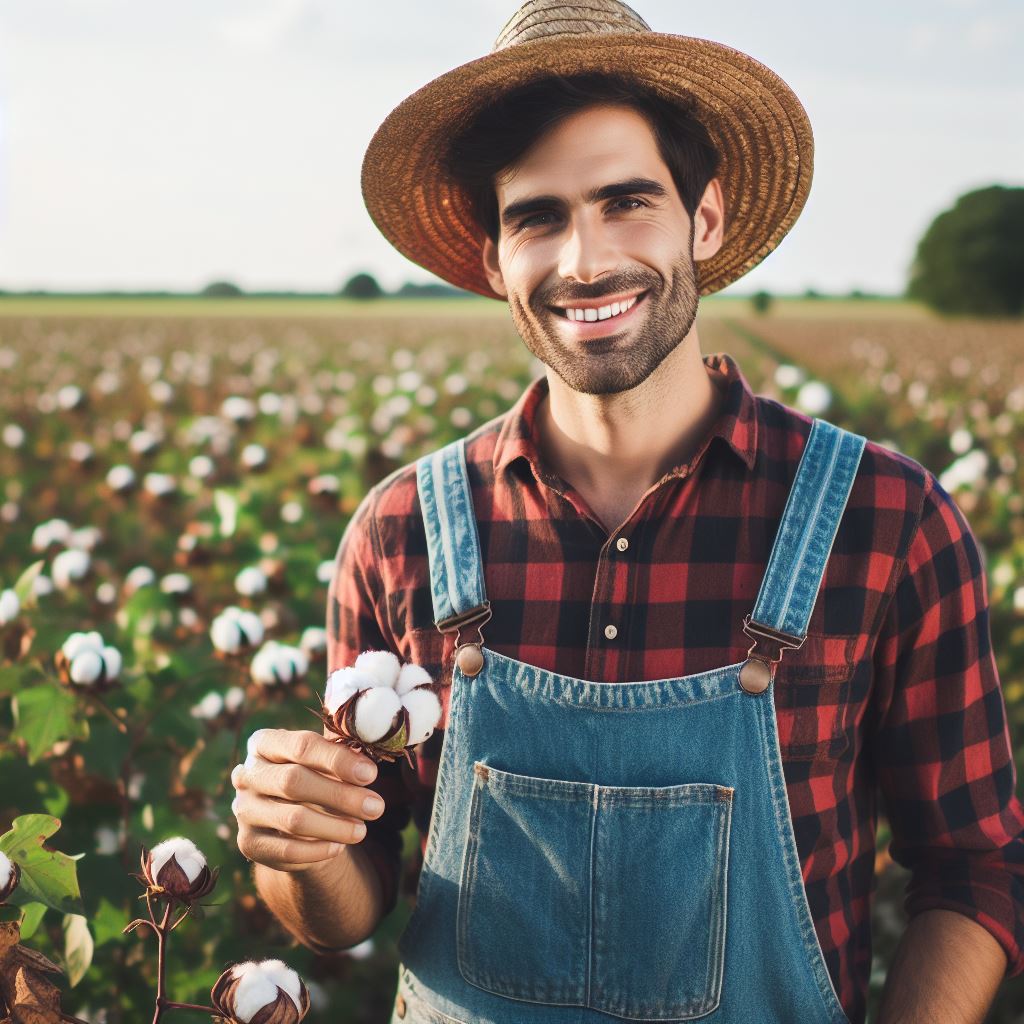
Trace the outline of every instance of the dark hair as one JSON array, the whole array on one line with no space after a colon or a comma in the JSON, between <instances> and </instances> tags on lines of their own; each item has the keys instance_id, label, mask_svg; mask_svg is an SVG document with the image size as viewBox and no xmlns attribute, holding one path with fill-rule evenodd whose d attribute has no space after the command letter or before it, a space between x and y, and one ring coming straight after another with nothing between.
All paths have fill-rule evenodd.
<instances>
[{"instance_id":1,"label":"dark hair","mask_svg":"<svg viewBox=\"0 0 1024 1024\"><path fill-rule=\"evenodd\" d=\"M503 170L516 162L539 137L570 115L591 106L605 104L628 106L644 116L651 126L661 156L670 171L683 204L692 219L707 185L720 167L721 156L703 124L695 117L693 100L669 100L644 85L617 75L595 72L568 76L548 75L507 92L481 109L453 140L447 154L447 172L463 188L469 198L475 219L495 242L499 237L499 222L495 178Z\"/></svg>"}]
</instances>

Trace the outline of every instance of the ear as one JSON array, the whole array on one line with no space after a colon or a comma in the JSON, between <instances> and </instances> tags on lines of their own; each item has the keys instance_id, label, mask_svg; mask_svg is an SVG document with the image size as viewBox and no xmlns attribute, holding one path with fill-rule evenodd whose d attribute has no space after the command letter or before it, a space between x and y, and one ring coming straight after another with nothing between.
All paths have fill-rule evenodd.
<instances>
[{"instance_id":1,"label":"ear","mask_svg":"<svg viewBox=\"0 0 1024 1024\"><path fill-rule=\"evenodd\" d=\"M484 240L482 254L482 264L489 283L492 289L503 298L507 298L507 292L498 260L498 247L488 235Z\"/></svg>"},{"instance_id":2,"label":"ear","mask_svg":"<svg viewBox=\"0 0 1024 1024\"><path fill-rule=\"evenodd\" d=\"M694 222L694 235L693 256L694 260L705 260L716 254L721 247L724 239L725 215L723 194L719 180L716 176L709 182L695 213Z\"/></svg>"}]
</instances>

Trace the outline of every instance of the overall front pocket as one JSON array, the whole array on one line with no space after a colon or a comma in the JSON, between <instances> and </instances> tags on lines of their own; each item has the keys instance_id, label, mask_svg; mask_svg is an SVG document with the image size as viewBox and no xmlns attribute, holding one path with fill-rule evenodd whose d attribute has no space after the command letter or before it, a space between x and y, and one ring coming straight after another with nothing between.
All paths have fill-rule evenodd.
<instances>
[{"instance_id":1,"label":"overall front pocket","mask_svg":"<svg viewBox=\"0 0 1024 1024\"><path fill-rule=\"evenodd\" d=\"M679 1020L707 1013L719 1004L724 963L728 845L733 790L713 784L698 783L659 787L615 787L518 775L476 761L458 898L457 953L459 970L469 983L500 996L545 1004L585 1006L626 1018Z\"/></svg>"}]
</instances>

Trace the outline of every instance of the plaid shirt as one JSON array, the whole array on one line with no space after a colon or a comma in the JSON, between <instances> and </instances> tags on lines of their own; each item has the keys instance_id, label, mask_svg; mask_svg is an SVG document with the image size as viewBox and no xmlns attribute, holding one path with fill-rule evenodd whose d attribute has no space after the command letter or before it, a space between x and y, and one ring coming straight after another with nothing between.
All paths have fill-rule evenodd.
<instances>
[{"instance_id":1,"label":"plaid shirt","mask_svg":"<svg viewBox=\"0 0 1024 1024\"><path fill-rule=\"evenodd\" d=\"M985 575L977 544L961 512L933 475L911 459L868 441L831 554L803 648L787 652L777 673L774 695L787 789L808 901L828 969L850 1020L863 1021L871 962L870 901L875 869L877 813L884 809L892 825L891 857L912 871L905 905L910 915L935 907L958 911L984 926L1003 945L1013 975L1024 969L1024 842L1003 698L991 648ZM688 675L743 661L750 642L740 624L753 607L811 419L754 393L729 355L704 357L711 380L725 392L722 414L694 456L651 486L628 519L609 535L578 491L547 468L539 451L534 424L548 381L534 380L512 409L468 435L467 461L493 618L484 628L486 648L557 673L610 683ZM363 649L386 649L425 667L444 683L440 729L418 750L415 773L402 761L383 765L373 786L388 806L362 842L381 876L386 908L393 909L400 888L413 895L425 848L444 727L447 723L454 639L434 627L425 536L413 464L370 489L341 540L328 599L329 669L350 665ZM421 841L401 887L401 832L412 818Z\"/></svg>"}]
</instances>

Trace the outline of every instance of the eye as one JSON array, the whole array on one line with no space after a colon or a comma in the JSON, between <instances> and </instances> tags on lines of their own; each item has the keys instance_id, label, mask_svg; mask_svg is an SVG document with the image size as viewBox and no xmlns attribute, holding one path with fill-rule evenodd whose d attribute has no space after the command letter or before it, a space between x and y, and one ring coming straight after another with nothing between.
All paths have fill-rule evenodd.
<instances>
[{"instance_id":1,"label":"eye","mask_svg":"<svg viewBox=\"0 0 1024 1024\"><path fill-rule=\"evenodd\" d=\"M641 208L647 205L643 200L636 197L620 197L611 203L611 209L616 210L629 210Z\"/></svg>"},{"instance_id":2,"label":"eye","mask_svg":"<svg viewBox=\"0 0 1024 1024\"><path fill-rule=\"evenodd\" d=\"M554 218L554 214L548 211L527 216L520 221L518 225L519 230L527 229L533 227L539 227L546 226L552 222Z\"/></svg>"}]
</instances>

